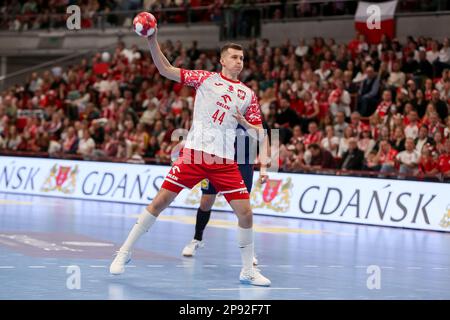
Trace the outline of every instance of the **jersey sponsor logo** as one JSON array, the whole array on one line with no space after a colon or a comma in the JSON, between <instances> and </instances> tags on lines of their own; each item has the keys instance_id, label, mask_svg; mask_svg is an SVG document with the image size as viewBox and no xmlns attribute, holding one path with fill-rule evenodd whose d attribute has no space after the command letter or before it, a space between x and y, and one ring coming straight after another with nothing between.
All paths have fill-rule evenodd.
<instances>
[{"instance_id":1,"label":"jersey sponsor logo","mask_svg":"<svg viewBox=\"0 0 450 320\"><path fill-rule=\"evenodd\" d=\"M178 172L179 173L180 172L180 168L177 166L173 166L171 170L173 174L176 174Z\"/></svg>"},{"instance_id":2,"label":"jersey sponsor logo","mask_svg":"<svg viewBox=\"0 0 450 320\"><path fill-rule=\"evenodd\" d=\"M239 99L244 100L246 96L246 95L245 91L244 91L240 89L238 89L238 91L237 95Z\"/></svg>"},{"instance_id":3,"label":"jersey sponsor logo","mask_svg":"<svg viewBox=\"0 0 450 320\"><path fill-rule=\"evenodd\" d=\"M222 95L221 98L223 99L225 104L232 101L231 97L228 95Z\"/></svg>"},{"instance_id":4,"label":"jersey sponsor logo","mask_svg":"<svg viewBox=\"0 0 450 320\"><path fill-rule=\"evenodd\" d=\"M215 86L223 86L223 83L216 83L218 82L214 83Z\"/></svg>"},{"instance_id":5,"label":"jersey sponsor logo","mask_svg":"<svg viewBox=\"0 0 450 320\"><path fill-rule=\"evenodd\" d=\"M227 110L230 110L230 107L228 105L224 104L219 101L215 103L217 104L215 105L217 105Z\"/></svg>"},{"instance_id":6,"label":"jersey sponsor logo","mask_svg":"<svg viewBox=\"0 0 450 320\"><path fill-rule=\"evenodd\" d=\"M177 181L178 181L178 177L176 177L176 176L169 173L166 175L171 179Z\"/></svg>"},{"instance_id":7,"label":"jersey sponsor logo","mask_svg":"<svg viewBox=\"0 0 450 320\"><path fill-rule=\"evenodd\" d=\"M70 194L74 192L76 188L76 184L78 171L78 165L75 165L73 168L69 166L59 166L55 164L50 171L50 174L49 174L41 188L43 192L59 191L66 194Z\"/></svg>"}]
</instances>

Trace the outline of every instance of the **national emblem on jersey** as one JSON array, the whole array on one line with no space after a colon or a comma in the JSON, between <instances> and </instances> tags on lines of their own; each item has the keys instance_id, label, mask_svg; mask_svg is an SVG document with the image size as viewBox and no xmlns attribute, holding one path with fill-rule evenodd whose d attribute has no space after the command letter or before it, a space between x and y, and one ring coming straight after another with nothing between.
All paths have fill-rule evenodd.
<instances>
[{"instance_id":1,"label":"national emblem on jersey","mask_svg":"<svg viewBox=\"0 0 450 320\"><path fill-rule=\"evenodd\" d=\"M242 100L245 100L246 95L245 91L244 91L240 89L238 89L238 93L236 94L238 94L238 98Z\"/></svg>"}]
</instances>

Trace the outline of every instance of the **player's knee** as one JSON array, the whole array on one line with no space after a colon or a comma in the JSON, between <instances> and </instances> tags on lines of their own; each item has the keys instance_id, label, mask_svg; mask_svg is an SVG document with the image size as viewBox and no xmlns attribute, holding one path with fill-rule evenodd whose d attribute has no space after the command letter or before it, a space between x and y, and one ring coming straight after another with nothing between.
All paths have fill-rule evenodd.
<instances>
[{"instance_id":1,"label":"player's knee","mask_svg":"<svg viewBox=\"0 0 450 320\"><path fill-rule=\"evenodd\" d=\"M155 215L159 215L170 203L169 199L165 199L164 197L157 197L147 206L147 210L151 213Z\"/></svg>"},{"instance_id":2,"label":"player's knee","mask_svg":"<svg viewBox=\"0 0 450 320\"><path fill-rule=\"evenodd\" d=\"M251 218L253 215L252 209L250 208L246 208L242 210L239 214L242 218Z\"/></svg>"},{"instance_id":3,"label":"player's knee","mask_svg":"<svg viewBox=\"0 0 450 320\"><path fill-rule=\"evenodd\" d=\"M201 198L200 205L200 209L203 211L209 211L211 210L215 200L215 197L208 196L204 196Z\"/></svg>"}]
</instances>

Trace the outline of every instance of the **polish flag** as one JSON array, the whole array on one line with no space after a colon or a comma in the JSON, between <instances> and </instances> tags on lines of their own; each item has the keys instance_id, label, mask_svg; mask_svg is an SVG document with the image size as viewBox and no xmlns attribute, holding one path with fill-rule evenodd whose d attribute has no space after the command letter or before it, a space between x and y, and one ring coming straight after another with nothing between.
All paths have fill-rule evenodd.
<instances>
[{"instance_id":1,"label":"polish flag","mask_svg":"<svg viewBox=\"0 0 450 320\"><path fill-rule=\"evenodd\" d=\"M391 39L395 37L395 26L394 15L398 0L390 1L378 3L362 2L358 2L358 5L355 16L355 29L360 33L365 35L366 39L369 44L375 44L379 43L383 34L384 34Z\"/></svg>"}]
</instances>

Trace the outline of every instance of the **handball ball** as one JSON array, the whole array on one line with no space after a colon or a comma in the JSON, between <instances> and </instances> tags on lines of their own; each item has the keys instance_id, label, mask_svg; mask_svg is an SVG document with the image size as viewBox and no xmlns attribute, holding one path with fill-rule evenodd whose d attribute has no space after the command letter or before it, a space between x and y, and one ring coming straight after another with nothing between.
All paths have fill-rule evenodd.
<instances>
[{"instance_id":1,"label":"handball ball","mask_svg":"<svg viewBox=\"0 0 450 320\"><path fill-rule=\"evenodd\" d=\"M157 24L156 18L150 13L148 12L142 12L135 16L133 23L134 31L140 36L144 37L148 37L154 34Z\"/></svg>"}]
</instances>

